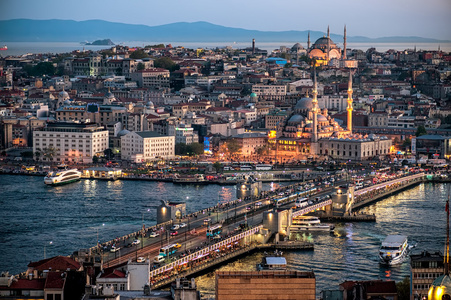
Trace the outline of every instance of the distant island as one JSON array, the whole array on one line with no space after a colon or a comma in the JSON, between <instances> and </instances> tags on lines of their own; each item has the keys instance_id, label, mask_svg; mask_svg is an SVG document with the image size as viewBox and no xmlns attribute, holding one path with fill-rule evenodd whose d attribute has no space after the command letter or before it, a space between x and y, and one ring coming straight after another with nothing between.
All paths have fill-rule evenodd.
<instances>
[{"instance_id":1,"label":"distant island","mask_svg":"<svg viewBox=\"0 0 451 300\"><path fill-rule=\"evenodd\" d=\"M99 38L107 36L117 41L141 41L145 39L154 42L168 42L172 41L183 42L250 42L254 39L258 42L269 42L306 41L309 33L312 41L324 36L325 32L309 30L298 31L294 30L286 31L264 31L227 27L204 22L181 22L163 25L152 26L128 24L98 20L79 21L67 20L47 20L14 19L10 20L0 20L0 42L56 42L95 41L89 45L114 45L114 42L97 44ZM450 42L431 38L414 36L405 36L370 38L362 36L352 36L352 28L348 27L347 42L384 43L427 43ZM341 42L344 35L330 33L332 41ZM343 28L333 28L333 31L342 32Z\"/></svg>"},{"instance_id":2,"label":"distant island","mask_svg":"<svg viewBox=\"0 0 451 300\"><path fill-rule=\"evenodd\" d=\"M95 41L91 43L87 42L82 43L82 44L87 45L101 46L110 45L116 45L110 40L112 39L104 39L102 40L95 40Z\"/></svg>"}]
</instances>

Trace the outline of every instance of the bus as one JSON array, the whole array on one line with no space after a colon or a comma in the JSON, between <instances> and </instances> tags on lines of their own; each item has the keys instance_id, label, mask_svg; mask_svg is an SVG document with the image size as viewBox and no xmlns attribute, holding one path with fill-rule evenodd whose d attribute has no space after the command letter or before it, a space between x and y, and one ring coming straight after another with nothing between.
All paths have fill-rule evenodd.
<instances>
[{"instance_id":1,"label":"bus","mask_svg":"<svg viewBox=\"0 0 451 300\"><path fill-rule=\"evenodd\" d=\"M256 170L270 170L272 169L272 165L270 164L257 164L256 166Z\"/></svg>"},{"instance_id":2,"label":"bus","mask_svg":"<svg viewBox=\"0 0 451 300\"><path fill-rule=\"evenodd\" d=\"M221 224L217 224L217 225L212 226L207 229L206 234L207 237L213 237L218 235L221 234L222 230L222 226Z\"/></svg>"},{"instance_id":3,"label":"bus","mask_svg":"<svg viewBox=\"0 0 451 300\"><path fill-rule=\"evenodd\" d=\"M159 255L165 257L169 256L173 254L177 251L178 248L176 244L173 244L166 246L160 249Z\"/></svg>"},{"instance_id":4,"label":"bus","mask_svg":"<svg viewBox=\"0 0 451 300\"><path fill-rule=\"evenodd\" d=\"M295 206L298 208L304 207L308 206L308 198L304 197L304 198L297 199L295 203Z\"/></svg>"},{"instance_id":5,"label":"bus","mask_svg":"<svg viewBox=\"0 0 451 300\"><path fill-rule=\"evenodd\" d=\"M252 171L253 169L251 165L242 165L241 167L240 165L240 170L243 171Z\"/></svg>"}]
</instances>

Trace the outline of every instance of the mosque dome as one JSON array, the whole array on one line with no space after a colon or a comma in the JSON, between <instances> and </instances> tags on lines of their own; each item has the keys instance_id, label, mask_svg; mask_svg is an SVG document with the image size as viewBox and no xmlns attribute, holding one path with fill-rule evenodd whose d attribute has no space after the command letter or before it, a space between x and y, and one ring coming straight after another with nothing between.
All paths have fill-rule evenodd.
<instances>
[{"instance_id":1,"label":"mosque dome","mask_svg":"<svg viewBox=\"0 0 451 300\"><path fill-rule=\"evenodd\" d=\"M323 49L327 47L329 42L330 49L338 47L336 45L330 38L326 37L322 37L320 38L311 46L315 49Z\"/></svg>"},{"instance_id":2,"label":"mosque dome","mask_svg":"<svg viewBox=\"0 0 451 300\"><path fill-rule=\"evenodd\" d=\"M297 115L293 115L288 121L288 123L301 123L304 119L305 118L301 115L295 114Z\"/></svg>"},{"instance_id":3,"label":"mosque dome","mask_svg":"<svg viewBox=\"0 0 451 300\"><path fill-rule=\"evenodd\" d=\"M328 122L327 118L323 115L321 114L317 114L317 121L320 122Z\"/></svg>"},{"instance_id":4,"label":"mosque dome","mask_svg":"<svg viewBox=\"0 0 451 300\"><path fill-rule=\"evenodd\" d=\"M131 132L125 129L124 129L120 131L119 131L117 136L120 137L125 135Z\"/></svg>"},{"instance_id":5,"label":"mosque dome","mask_svg":"<svg viewBox=\"0 0 451 300\"><path fill-rule=\"evenodd\" d=\"M433 281L428 293L428 299L433 300L435 300L450 299L443 296L447 295L449 297L451 294L451 279L449 275L441 275Z\"/></svg>"},{"instance_id":6,"label":"mosque dome","mask_svg":"<svg viewBox=\"0 0 451 300\"><path fill-rule=\"evenodd\" d=\"M114 94L109 91L109 93L108 91L105 95L105 98L112 99L113 99L115 98Z\"/></svg>"},{"instance_id":7,"label":"mosque dome","mask_svg":"<svg viewBox=\"0 0 451 300\"><path fill-rule=\"evenodd\" d=\"M148 101L146 106L149 108L153 108L154 106L153 102L152 101Z\"/></svg>"},{"instance_id":8,"label":"mosque dome","mask_svg":"<svg viewBox=\"0 0 451 300\"><path fill-rule=\"evenodd\" d=\"M253 93L250 94L250 97L253 98L257 97L257 94L253 92Z\"/></svg>"},{"instance_id":9,"label":"mosque dome","mask_svg":"<svg viewBox=\"0 0 451 300\"><path fill-rule=\"evenodd\" d=\"M64 98L62 99L69 98L69 94L65 91L64 90L60 92L58 96L60 97L58 98Z\"/></svg>"},{"instance_id":10,"label":"mosque dome","mask_svg":"<svg viewBox=\"0 0 451 300\"><path fill-rule=\"evenodd\" d=\"M302 50L304 49L302 45L299 43L297 43L293 45L291 49L293 51L297 51Z\"/></svg>"},{"instance_id":11,"label":"mosque dome","mask_svg":"<svg viewBox=\"0 0 451 300\"><path fill-rule=\"evenodd\" d=\"M312 98L306 97L299 99L298 102L296 104L294 109L296 110L300 110L311 109L313 108L313 102Z\"/></svg>"},{"instance_id":12,"label":"mosque dome","mask_svg":"<svg viewBox=\"0 0 451 300\"><path fill-rule=\"evenodd\" d=\"M63 103L66 105L70 105L71 103L70 99L66 99Z\"/></svg>"}]
</instances>

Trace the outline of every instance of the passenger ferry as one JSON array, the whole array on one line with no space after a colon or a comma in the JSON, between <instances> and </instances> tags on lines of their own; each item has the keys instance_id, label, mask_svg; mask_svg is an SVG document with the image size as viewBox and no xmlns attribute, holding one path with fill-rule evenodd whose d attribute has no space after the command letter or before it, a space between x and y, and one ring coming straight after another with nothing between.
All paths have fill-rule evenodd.
<instances>
[{"instance_id":1,"label":"passenger ferry","mask_svg":"<svg viewBox=\"0 0 451 300\"><path fill-rule=\"evenodd\" d=\"M60 185L67 184L72 182L79 181L81 178L82 173L80 172L76 169L67 169L66 166L62 165L63 166L58 166L58 170L57 171L48 173L44 178L44 183L48 185Z\"/></svg>"},{"instance_id":2,"label":"passenger ferry","mask_svg":"<svg viewBox=\"0 0 451 300\"><path fill-rule=\"evenodd\" d=\"M293 218L292 224L290 227L290 231L294 232L303 231L333 231L335 227L334 225L326 224L321 224L321 223L318 217L312 216L298 216L300 217Z\"/></svg>"},{"instance_id":3,"label":"passenger ferry","mask_svg":"<svg viewBox=\"0 0 451 300\"><path fill-rule=\"evenodd\" d=\"M402 262L406 256L408 252L409 248L408 244L407 237L403 235L388 235L382 243L380 248L379 255L379 259L381 264L394 265Z\"/></svg>"},{"instance_id":4,"label":"passenger ferry","mask_svg":"<svg viewBox=\"0 0 451 300\"><path fill-rule=\"evenodd\" d=\"M257 264L257 270L261 271L264 270L286 270L287 268L287 263L285 257L281 256L266 256L262 258L262 262L259 264Z\"/></svg>"},{"instance_id":5,"label":"passenger ferry","mask_svg":"<svg viewBox=\"0 0 451 300\"><path fill-rule=\"evenodd\" d=\"M174 177L173 179L173 183L182 184L207 184L208 182L204 177L202 174L197 174L193 175L179 175Z\"/></svg>"}]
</instances>

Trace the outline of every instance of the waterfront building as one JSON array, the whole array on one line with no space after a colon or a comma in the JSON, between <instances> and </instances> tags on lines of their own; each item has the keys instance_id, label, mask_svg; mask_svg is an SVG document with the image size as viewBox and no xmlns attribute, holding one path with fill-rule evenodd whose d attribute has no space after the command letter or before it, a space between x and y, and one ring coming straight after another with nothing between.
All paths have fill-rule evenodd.
<instances>
[{"instance_id":1,"label":"waterfront building","mask_svg":"<svg viewBox=\"0 0 451 300\"><path fill-rule=\"evenodd\" d=\"M427 296L429 288L434 280L444 273L444 258L443 254L438 251L434 252L424 251L418 254L411 254L410 257L410 289L411 293L410 300L418 300L423 299L424 296Z\"/></svg>"},{"instance_id":2,"label":"waterfront building","mask_svg":"<svg viewBox=\"0 0 451 300\"><path fill-rule=\"evenodd\" d=\"M253 132L246 132L241 134L233 135L232 138L237 141L239 146L240 146L241 155L246 156L254 155L257 154L257 149L265 147L267 144L267 134L263 133Z\"/></svg>"},{"instance_id":3,"label":"waterfront building","mask_svg":"<svg viewBox=\"0 0 451 300\"><path fill-rule=\"evenodd\" d=\"M216 293L216 300L229 300L243 299L244 295L246 299L254 299L258 300L273 299L285 299L314 300L316 291L316 279L313 272L285 271L229 271L215 271Z\"/></svg>"},{"instance_id":4,"label":"waterfront building","mask_svg":"<svg viewBox=\"0 0 451 300\"><path fill-rule=\"evenodd\" d=\"M150 271L150 259L142 259L144 260L139 262L135 261L129 260L125 266L118 267L112 268L106 268L102 270L102 272L97 275L96 282L96 286L103 289L112 287L114 291L119 291L130 290L135 291L143 289L144 285L148 283L148 279L147 278Z\"/></svg>"},{"instance_id":5,"label":"waterfront building","mask_svg":"<svg viewBox=\"0 0 451 300\"><path fill-rule=\"evenodd\" d=\"M143 131L139 132L130 132L122 136L121 137L121 159L132 161L138 163L159 158L173 158L175 155L175 136L164 136L152 131Z\"/></svg>"},{"instance_id":6,"label":"waterfront building","mask_svg":"<svg viewBox=\"0 0 451 300\"><path fill-rule=\"evenodd\" d=\"M419 136L415 138L412 142L412 148L415 149L415 153L417 157L422 156L427 156L427 158L432 158L449 159L451 156L451 137L447 137L439 135L422 135L424 136Z\"/></svg>"},{"instance_id":7,"label":"waterfront building","mask_svg":"<svg viewBox=\"0 0 451 300\"><path fill-rule=\"evenodd\" d=\"M109 133L103 126L99 126L94 123L78 123L56 122L54 123L48 123L46 127L33 132L33 152L36 157L45 161L68 162L73 162L92 163L92 160L95 155L103 155L103 151L108 149L109 139ZM38 157L37 152L41 154Z\"/></svg>"}]
</instances>

